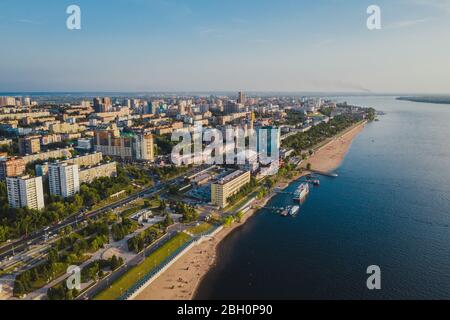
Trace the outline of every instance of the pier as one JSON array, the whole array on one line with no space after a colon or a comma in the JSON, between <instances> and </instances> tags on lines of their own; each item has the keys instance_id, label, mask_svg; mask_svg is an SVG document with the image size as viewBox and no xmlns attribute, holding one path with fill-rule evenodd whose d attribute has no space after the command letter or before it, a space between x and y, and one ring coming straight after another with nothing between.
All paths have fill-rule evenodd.
<instances>
[{"instance_id":1,"label":"pier","mask_svg":"<svg viewBox=\"0 0 450 320\"><path fill-rule=\"evenodd\" d=\"M338 177L338 174L336 173L325 172L317 170L310 169L309 171L308 169L309 172L323 176L335 178Z\"/></svg>"},{"instance_id":2,"label":"pier","mask_svg":"<svg viewBox=\"0 0 450 320\"><path fill-rule=\"evenodd\" d=\"M277 194L281 194L294 195L294 192L279 191L275 190L274 192Z\"/></svg>"},{"instance_id":3,"label":"pier","mask_svg":"<svg viewBox=\"0 0 450 320\"><path fill-rule=\"evenodd\" d=\"M260 208L263 209L275 211L279 211L284 209L286 208L280 207L269 207L268 206Z\"/></svg>"}]
</instances>

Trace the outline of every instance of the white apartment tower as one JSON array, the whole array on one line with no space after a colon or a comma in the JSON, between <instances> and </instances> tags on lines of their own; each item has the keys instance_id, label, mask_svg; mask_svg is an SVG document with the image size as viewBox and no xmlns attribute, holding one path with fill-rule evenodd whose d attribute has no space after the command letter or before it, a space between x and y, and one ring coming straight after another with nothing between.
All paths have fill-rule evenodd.
<instances>
[{"instance_id":1,"label":"white apartment tower","mask_svg":"<svg viewBox=\"0 0 450 320\"><path fill-rule=\"evenodd\" d=\"M42 177L37 177L24 176L20 177L7 177L7 190L9 206L13 208L21 208L26 207L30 209L41 210L45 207L44 200L43 186L42 181Z\"/></svg>"},{"instance_id":2,"label":"white apartment tower","mask_svg":"<svg viewBox=\"0 0 450 320\"><path fill-rule=\"evenodd\" d=\"M139 134L135 136L135 156L137 160L151 161L154 160L154 148L153 135L151 134Z\"/></svg>"},{"instance_id":3,"label":"white apartment tower","mask_svg":"<svg viewBox=\"0 0 450 320\"><path fill-rule=\"evenodd\" d=\"M79 170L78 165L70 165L66 163L57 163L49 164L48 170L49 182L50 194L60 196L66 198L73 196L80 190L79 175Z\"/></svg>"}]
</instances>

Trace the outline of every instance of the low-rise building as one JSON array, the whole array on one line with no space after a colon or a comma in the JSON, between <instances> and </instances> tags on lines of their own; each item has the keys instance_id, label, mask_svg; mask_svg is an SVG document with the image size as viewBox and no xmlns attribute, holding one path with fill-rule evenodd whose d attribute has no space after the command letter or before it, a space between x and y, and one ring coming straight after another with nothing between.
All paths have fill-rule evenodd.
<instances>
[{"instance_id":1,"label":"low-rise building","mask_svg":"<svg viewBox=\"0 0 450 320\"><path fill-rule=\"evenodd\" d=\"M28 117L33 118L49 117L50 116L50 112L46 111L40 111L42 112L38 112L18 113L8 113L0 114L0 121L7 120L20 120Z\"/></svg>"},{"instance_id":2,"label":"low-rise building","mask_svg":"<svg viewBox=\"0 0 450 320\"><path fill-rule=\"evenodd\" d=\"M42 145L47 145L55 143L62 142L62 136L59 134L50 134L42 136L40 140Z\"/></svg>"},{"instance_id":3,"label":"low-rise building","mask_svg":"<svg viewBox=\"0 0 450 320\"><path fill-rule=\"evenodd\" d=\"M90 183L96 179L103 177L116 177L117 175L117 166L116 162L109 162L111 163L102 164L87 168L79 171L79 179L80 183Z\"/></svg>"},{"instance_id":4,"label":"low-rise building","mask_svg":"<svg viewBox=\"0 0 450 320\"><path fill-rule=\"evenodd\" d=\"M18 145L19 143L19 151L21 155L34 154L39 153L41 149L40 146L40 136L26 136L28 137L23 137L19 138Z\"/></svg>"},{"instance_id":5,"label":"low-rise building","mask_svg":"<svg viewBox=\"0 0 450 320\"><path fill-rule=\"evenodd\" d=\"M80 138L82 139L78 139L77 144L77 149L85 150L90 151L92 148L92 139L88 138Z\"/></svg>"},{"instance_id":6,"label":"low-rise building","mask_svg":"<svg viewBox=\"0 0 450 320\"><path fill-rule=\"evenodd\" d=\"M66 149L61 149L53 150L25 156L23 157L22 158L25 163L25 165L29 163L34 162L39 160L44 161L51 159L51 158L56 159L64 158L68 158L72 157L72 153L70 152L74 149L72 148L64 148Z\"/></svg>"},{"instance_id":7,"label":"low-rise building","mask_svg":"<svg viewBox=\"0 0 450 320\"><path fill-rule=\"evenodd\" d=\"M0 179L4 180L8 177L14 177L19 176L25 173L25 169L26 169L25 163L22 158L1 158L0 161Z\"/></svg>"},{"instance_id":8,"label":"low-rise building","mask_svg":"<svg viewBox=\"0 0 450 320\"><path fill-rule=\"evenodd\" d=\"M10 139L0 139L0 146L10 146L12 144L12 140Z\"/></svg>"},{"instance_id":9,"label":"low-rise building","mask_svg":"<svg viewBox=\"0 0 450 320\"><path fill-rule=\"evenodd\" d=\"M83 170L83 167L90 167L98 165L103 159L102 153L98 152L80 156L76 156L76 157L64 160L57 162L61 164L65 163L69 165L76 165ZM43 164L37 164L35 167L36 174L43 177L47 176L48 172L49 164L44 162Z\"/></svg>"},{"instance_id":10,"label":"low-rise building","mask_svg":"<svg viewBox=\"0 0 450 320\"><path fill-rule=\"evenodd\" d=\"M87 129L83 126L79 126L78 124L60 123L56 123L58 124L51 124L49 127L50 131L54 133L68 134L81 132Z\"/></svg>"}]
</instances>

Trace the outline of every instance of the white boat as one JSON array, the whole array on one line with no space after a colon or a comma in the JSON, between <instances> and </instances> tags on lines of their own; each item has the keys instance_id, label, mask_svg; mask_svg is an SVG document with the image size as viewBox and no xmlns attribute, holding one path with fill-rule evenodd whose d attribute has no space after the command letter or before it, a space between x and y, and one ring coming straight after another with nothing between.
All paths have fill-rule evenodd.
<instances>
[{"instance_id":1,"label":"white boat","mask_svg":"<svg viewBox=\"0 0 450 320\"><path fill-rule=\"evenodd\" d=\"M292 206L291 208L290 206L289 213L292 217L293 216L297 214L300 209L300 207L298 206Z\"/></svg>"},{"instance_id":2,"label":"white boat","mask_svg":"<svg viewBox=\"0 0 450 320\"><path fill-rule=\"evenodd\" d=\"M302 183L296 191L295 190L294 196L294 200L300 202L304 200L309 193L309 184L307 183Z\"/></svg>"}]
</instances>

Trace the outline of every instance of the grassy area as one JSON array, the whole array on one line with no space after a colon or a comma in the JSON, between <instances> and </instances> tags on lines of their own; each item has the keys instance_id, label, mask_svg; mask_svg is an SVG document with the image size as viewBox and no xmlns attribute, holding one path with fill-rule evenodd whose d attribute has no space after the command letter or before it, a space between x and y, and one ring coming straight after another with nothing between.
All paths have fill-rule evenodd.
<instances>
[{"instance_id":1,"label":"grassy area","mask_svg":"<svg viewBox=\"0 0 450 320\"><path fill-rule=\"evenodd\" d=\"M210 230L213 226L209 223L202 223L197 226L192 227L187 230L190 234L197 235L204 233Z\"/></svg>"},{"instance_id":2,"label":"grassy area","mask_svg":"<svg viewBox=\"0 0 450 320\"><path fill-rule=\"evenodd\" d=\"M159 265L185 243L191 238L186 233L180 233L170 240L144 260L146 261L131 269L116 281L107 289L94 297L94 300L114 300L119 298L126 290L132 286L146 274Z\"/></svg>"},{"instance_id":3,"label":"grassy area","mask_svg":"<svg viewBox=\"0 0 450 320\"><path fill-rule=\"evenodd\" d=\"M228 206L224 211L231 213L233 213L242 206L246 203L251 199L257 196L260 190L260 188L259 186L256 190L251 193L240 200L235 204L231 206Z\"/></svg>"},{"instance_id":4,"label":"grassy area","mask_svg":"<svg viewBox=\"0 0 450 320\"><path fill-rule=\"evenodd\" d=\"M154 199L154 198L150 200L149 203L150 207L148 208L153 209L157 208L161 205L161 201L157 199Z\"/></svg>"},{"instance_id":5,"label":"grassy area","mask_svg":"<svg viewBox=\"0 0 450 320\"><path fill-rule=\"evenodd\" d=\"M128 218L132 215L136 213L142 209L143 208L139 206L137 207L133 207L125 210L120 213L123 218Z\"/></svg>"}]
</instances>

